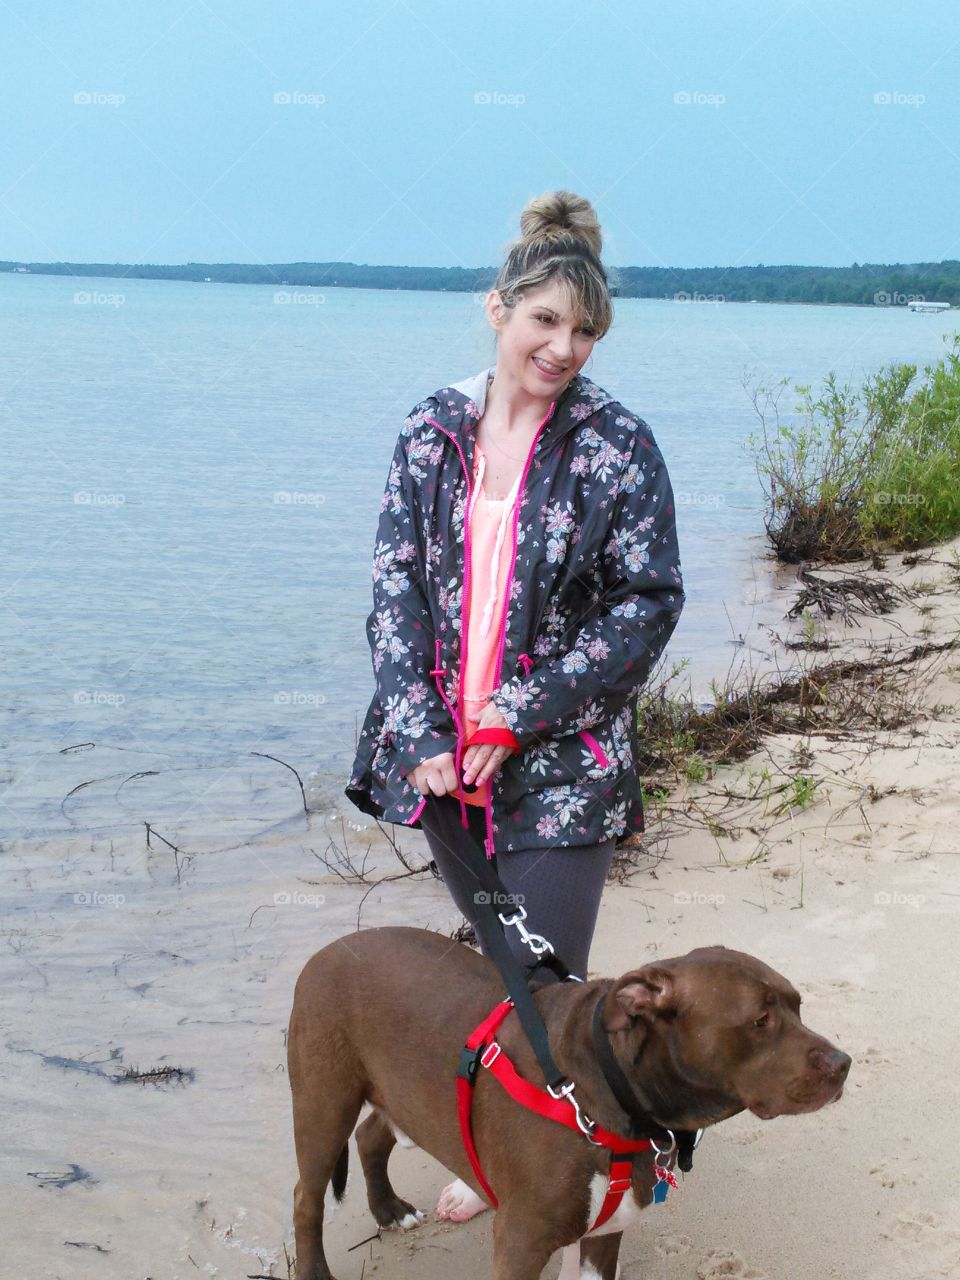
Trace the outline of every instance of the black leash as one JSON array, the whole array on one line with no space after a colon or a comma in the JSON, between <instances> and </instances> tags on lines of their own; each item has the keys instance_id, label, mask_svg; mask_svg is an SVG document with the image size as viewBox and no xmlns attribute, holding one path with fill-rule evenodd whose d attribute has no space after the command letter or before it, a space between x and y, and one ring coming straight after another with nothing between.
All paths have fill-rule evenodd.
<instances>
[{"instance_id":1,"label":"black leash","mask_svg":"<svg viewBox=\"0 0 960 1280\"><path fill-rule=\"evenodd\" d=\"M524 925L526 911L518 904L508 905L505 912L498 911L497 903L512 904L513 900L493 866L484 856L479 866L471 865L470 870L481 885L485 901L472 892L477 908L473 923L486 952L495 963L540 1066L548 1088L556 1097L566 1082L566 1077L560 1070L551 1053L546 1029L529 987L530 973L525 973L509 946L505 933L506 927L516 927L538 961L535 967L549 967L561 981L583 981L569 970L547 939L529 932ZM651 1139L666 1152L676 1140L678 1166L684 1173L692 1169L692 1153L699 1140L700 1131L670 1131L656 1123L643 1109L613 1053L609 1038L600 1018L600 1010L607 996L605 992L594 1008L592 1033L594 1050L606 1082L628 1118L631 1137ZM467 850L473 847L472 842L464 841ZM468 894L473 890L461 881Z\"/></svg>"}]
</instances>

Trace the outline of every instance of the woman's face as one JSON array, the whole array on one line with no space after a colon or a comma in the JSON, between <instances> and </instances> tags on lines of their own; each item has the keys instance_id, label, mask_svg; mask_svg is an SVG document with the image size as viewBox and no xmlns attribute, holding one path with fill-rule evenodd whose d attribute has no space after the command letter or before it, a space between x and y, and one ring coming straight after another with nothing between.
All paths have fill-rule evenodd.
<instances>
[{"instance_id":1,"label":"woman's face","mask_svg":"<svg viewBox=\"0 0 960 1280\"><path fill-rule=\"evenodd\" d=\"M511 310L503 306L498 290L491 290L487 297L488 317L499 335L498 368L534 398L543 401L555 401L580 370L592 352L597 337L593 331L583 326L574 312L569 290L558 281L549 283L525 294Z\"/></svg>"}]
</instances>

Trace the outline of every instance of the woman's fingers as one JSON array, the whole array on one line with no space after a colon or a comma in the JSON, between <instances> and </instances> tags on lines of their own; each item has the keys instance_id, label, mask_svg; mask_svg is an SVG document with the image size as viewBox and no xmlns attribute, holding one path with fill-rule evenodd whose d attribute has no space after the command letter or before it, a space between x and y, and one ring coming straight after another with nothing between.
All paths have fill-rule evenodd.
<instances>
[{"instance_id":1,"label":"woman's fingers","mask_svg":"<svg viewBox=\"0 0 960 1280\"><path fill-rule=\"evenodd\" d=\"M475 781L477 785L481 785L490 779L496 772L505 759L512 753L511 749L506 747L492 746L490 750L490 754L477 775Z\"/></svg>"}]
</instances>

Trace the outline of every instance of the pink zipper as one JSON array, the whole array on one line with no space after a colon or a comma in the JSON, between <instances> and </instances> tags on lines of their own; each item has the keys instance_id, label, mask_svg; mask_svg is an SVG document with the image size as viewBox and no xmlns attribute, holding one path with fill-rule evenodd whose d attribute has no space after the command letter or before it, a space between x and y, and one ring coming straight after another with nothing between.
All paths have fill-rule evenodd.
<instances>
[{"instance_id":1,"label":"pink zipper","mask_svg":"<svg viewBox=\"0 0 960 1280\"><path fill-rule=\"evenodd\" d=\"M610 762L607 756L594 736L585 731L580 731L578 736L582 739L592 753L594 757L601 766L605 768L609 767Z\"/></svg>"},{"instance_id":2,"label":"pink zipper","mask_svg":"<svg viewBox=\"0 0 960 1280\"><path fill-rule=\"evenodd\" d=\"M454 434L442 427L431 418L427 418L428 422L453 442L459 455L466 479L467 497L464 519L464 580L462 590L461 629L461 652L457 686L457 705L462 705L463 678L468 644L470 584L471 568L470 524L473 500L473 488L472 481L460 443ZM455 756L455 769L459 781L461 774L464 734L463 726L456 709L451 706L441 691L441 696L451 712L457 732L457 746ZM459 798L462 827L469 829L466 803L461 792ZM440 641L436 641L437 667L439 667Z\"/></svg>"},{"instance_id":3,"label":"pink zipper","mask_svg":"<svg viewBox=\"0 0 960 1280\"><path fill-rule=\"evenodd\" d=\"M500 639L494 677L494 688L499 684L504 652L511 591L517 551L517 535L520 511L524 496L526 479L537 443L544 426L553 414L557 402L553 401L550 406L546 415L539 425L526 459L521 477L513 513L510 567L506 576L506 588L507 596L503 603ZM488 782L487 789L487 800L485 808L487 836L485 842L485 849L488 860L494 857L494 842L492 818L492 789Z\"/></svg>"}]
</instances>

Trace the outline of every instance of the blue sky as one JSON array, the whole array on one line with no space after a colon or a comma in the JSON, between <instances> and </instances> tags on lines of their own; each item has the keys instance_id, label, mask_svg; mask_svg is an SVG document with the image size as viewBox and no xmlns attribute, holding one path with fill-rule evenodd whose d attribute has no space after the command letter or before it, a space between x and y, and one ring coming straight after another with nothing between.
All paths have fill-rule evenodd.
<instances>
[{"instance_id":1,"label":"blue sky","mask_svg":"<svg viewBox=\"0 0 960 1280\"><path fill-rule=\"evenodd\" d=\"M481 266L498 263L528 197L559 186L583 193L597 206L611 265L824 264L960 258L960 9L953 0L932 0L909 7L898 0L740 0L651 4L634 0L487 0L472 6L434 0L359 0L352 4L282 0L171 0L163 5L136 0L0 0L3 132L0 141L0 259L133 262L345 260L381 264Z\"/></svg>"}]
</instances>

